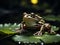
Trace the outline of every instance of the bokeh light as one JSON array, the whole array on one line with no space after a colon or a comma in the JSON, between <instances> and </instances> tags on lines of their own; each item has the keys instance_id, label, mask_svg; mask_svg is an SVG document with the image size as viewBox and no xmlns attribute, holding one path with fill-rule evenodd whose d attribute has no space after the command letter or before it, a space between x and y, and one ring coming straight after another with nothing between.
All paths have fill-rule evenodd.
<instances>
[{"instance_id":1,"label":"bokeh light","mask_svg":"<svg viewBox=\"0 0 60 45\"><path fill-rule=\"evenodd\" d=\"M38 2L38 0L31 0L32 5L33 4L37 4Z\"/></svg>"}]
</instances>

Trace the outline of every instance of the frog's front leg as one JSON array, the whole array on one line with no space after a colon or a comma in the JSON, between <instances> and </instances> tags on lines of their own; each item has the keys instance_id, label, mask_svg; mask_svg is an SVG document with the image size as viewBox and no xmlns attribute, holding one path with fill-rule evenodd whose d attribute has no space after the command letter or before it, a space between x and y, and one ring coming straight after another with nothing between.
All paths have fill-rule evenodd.
<instances>
[{"instance_id":1,"label":"frog's front leg","mask_svg":"<svg viewBox=\"0 0 60 45\"><path fill-rule=\"evenodd\" d=\"M44 29L44 25L43 24L40 28L40 31L39 31L32 35L42 35L42 30Z\"/></svg>"},{"instance_id":2,"label":"frog's front leg","mask_svg":"<svg viewBox=\"0 0 60 45\"><path fill-rule=\"evenodd\" d=\"M20 24L20 28L16 29L17 34L18 33L20 33L24 32L24 27L23 29L24 25L22 21Z\"/></svg>"}]
</instances>

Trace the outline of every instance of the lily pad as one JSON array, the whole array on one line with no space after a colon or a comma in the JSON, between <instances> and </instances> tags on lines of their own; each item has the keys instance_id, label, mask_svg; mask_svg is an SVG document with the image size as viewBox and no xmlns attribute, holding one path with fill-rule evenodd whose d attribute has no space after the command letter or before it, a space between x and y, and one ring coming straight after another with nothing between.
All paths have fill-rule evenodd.
<instances>
[{"instance_id":1,"label":"lily pad","mask_svg":"<svg viewBox=\"0 0 60 45\"><path fill-rule=\"evenodd\" d=\"M13 36L12 39L17 42L24 42L22 43L26 42L24 43L31 42L29 43L38 42L36 43L41 42L43 41L45 43L51 43L56 42L54 43L60 42L60 34L59 36L53 35L45 35L47 34L40 36L30 36L18 35Z\"/></svg>"}]
</instances>

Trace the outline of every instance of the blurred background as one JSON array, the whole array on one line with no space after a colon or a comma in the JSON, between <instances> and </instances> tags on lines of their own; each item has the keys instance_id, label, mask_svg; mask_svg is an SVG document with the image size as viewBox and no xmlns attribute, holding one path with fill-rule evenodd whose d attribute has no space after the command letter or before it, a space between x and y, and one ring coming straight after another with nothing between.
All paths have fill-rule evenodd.
<instances>
[{"instance_id":1,"label":"blurred background","mask_svg":"<svg viewBox=\"0 0 60 45\"><path fill-rule=\"evenodd\" d=\"M50 22L52 25L54 21L54 25L57 25L55 24L59 25L60 23L60 18L59 20L60 16L60 5L59 7L60 1L58 0L0 0L0 24L3 23L1 24L6 23L19 23L23 20L22 19L23 14L22 16L23 12L25 12L29 13L33 12L38 14L42 16L46 21L46 22Z\"/></svg>"},{"instance_id":2,"label":"blurred background","mask_svg":"<svg viewBox=\"0 0 60 45\"><path fill-rule=\"evenodd\" d=\"M2 45L16 45L17 43L15 42L13 43L13 41L11 41L11 37L9 36L10 33L9 33L13 28L15 29L14 26L18 27L16 25L17 22L19 24L22 21L23 15L24 12L30 13L33 12L43 17L45 21L51 24L51 25L53 25L54 27L53 27L54 29L58 29L58 28L55 27L59 27L59 31L57 31L60 34L60 1L59 0L0 0L0 30L2 30L2 31L0 31L0 45L2 43ZM15 25L9 26L9 28L8 28L7 22L10 25L9 23L14 24ZM7 25L7 27L5 27L3 28L3 23L4 25ZM7 36L8 35L9 36L6 40L6 37L5 36ZM10 31L8 31L8 29L10 29ZM1 39L2 37L4 37L3 39ZM5 33L2 33L2 32L5 32ZM6 34L8 34L6 35ZM20 26L20 25L19 25ZM11 28L12 28L12 29ZM4 30L5 30L5 31ZM6 31L7 30L7 31ZM2 33L2 34L1 33ZM5 33L6 33L6 34ZM14 33L13 33L14 34ZM59 35L60 36L60 35ZM59 39L58 39L59 40ZM2 40L2 41L1 41ZM60 43L60 42L59 43Z\"/></svg>"}]
</instances>

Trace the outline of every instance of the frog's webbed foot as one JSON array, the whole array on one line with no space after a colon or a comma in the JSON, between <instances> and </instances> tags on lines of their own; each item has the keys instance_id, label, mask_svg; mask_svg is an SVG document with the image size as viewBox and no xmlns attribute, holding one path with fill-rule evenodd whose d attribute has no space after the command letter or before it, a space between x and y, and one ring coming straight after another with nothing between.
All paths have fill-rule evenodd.
<instances>
[{"instance_id":1,"label":"frog's webbed foot","mask_svg":"<svg viewBox=\"0 0 60 45\"><path fill-rule=\"evenodd\" d=\"M56 34L56 32L52 30L51 29L50 34Z\"/></svg>"},{"instance_id":2,"label":"frog's webbed foot","mask_svg":"<svg viewBox=\"0 0 60 45\"><path fill-rule=\"evenodd\" d=\"M33 34L34 35L40 35L41 37L42 34L43 33L39 31Z\"/></svg>"}]
</instances>

